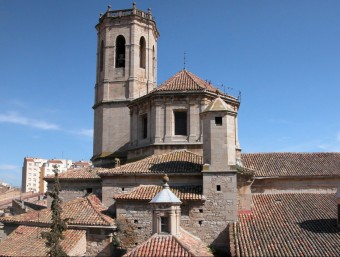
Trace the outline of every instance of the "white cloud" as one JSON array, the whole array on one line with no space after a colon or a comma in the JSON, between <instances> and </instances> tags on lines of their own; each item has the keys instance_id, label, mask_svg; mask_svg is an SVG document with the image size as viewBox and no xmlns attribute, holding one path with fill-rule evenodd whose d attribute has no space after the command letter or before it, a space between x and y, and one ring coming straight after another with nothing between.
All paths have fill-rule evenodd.
<instances>
[{"instance_id":1,"label":"white cloud","mask_svg":"<svg viewBox=\"0 0 340 257\"><path fill-rule=\"evenodd\" d=\"M4 164L0 164L0 170L16 170L18 167L16 165Z\"/></svg>"},{"instance_id":2,"label":"white cloud","mask_svg":"<svg viewBox=\"0 0 340 257\"><path fill-rule=\"evenodd\" d=\"M337 134L336 140L340 142L340 130Z\"/></svg>"},{"instance_id":3,"label":"white cloud","mask_svg":"<svg viewBox=\"0 0 340 257\"><path fill-rule=\"evenodd\" d=\"M26 126L28 126L44 130L59 130L60 128L58 125L44 121L40 120L31 119L20 115L14 112L9 112L11 113L4 114L0 114L0 122L11 123Z\"/></svg>"},{"instance_id":4,"label":"white cloud","mask_svg":"<svg viewBox=\"0 0 340 257\"><path fill-rule=\"evenodd\" d=\"M93 137L93 129L80 129L79 131L75 132L77 134L83 136L89 137Z\"/></svg>"},{"instance_id":5,"label":"white cloud","mask_svg":"<svg viewBox=\"0 0 340 257\"><path fill-rule=\"evenodd\" d=\"M268 120L269 123L280 124L292 124L292 122L288 120L280 118L273 118Z\"/></svg>"}]
</instances>

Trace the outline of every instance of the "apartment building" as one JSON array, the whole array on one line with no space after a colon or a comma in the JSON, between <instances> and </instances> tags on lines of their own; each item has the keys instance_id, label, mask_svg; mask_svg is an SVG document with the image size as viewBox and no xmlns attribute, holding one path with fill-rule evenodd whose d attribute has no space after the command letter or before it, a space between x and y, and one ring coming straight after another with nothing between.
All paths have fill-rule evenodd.
<instances>
[{"instance_id":1,"label":"apartment building","mask_svg":"<svg viewBox=\"0 0 340 257\"><path fill-rule=\"evenodd\" d=\"M62 159L45 159L39 158L25 157L22 170L22 192L31 192L29 191L44 193L47 189L47 183L42 179L46 176L53 174L53 170L55 165L56 165L60 173L64 172L71 168L91 166L91 162L83 161L73 162L72 160ZM78 164L81 163L82 165Z\"/></svg>"}]
</instances>

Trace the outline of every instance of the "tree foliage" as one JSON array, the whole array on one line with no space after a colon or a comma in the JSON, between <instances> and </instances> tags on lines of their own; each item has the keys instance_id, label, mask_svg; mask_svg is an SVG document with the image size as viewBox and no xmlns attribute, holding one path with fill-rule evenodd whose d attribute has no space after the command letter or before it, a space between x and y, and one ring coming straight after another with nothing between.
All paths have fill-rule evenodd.
<instances>
[{"instance_id":1,"label":"tree foliage","mask_svg":"<svg viewBox=\"0 0 340 257\"><path fill-rule=\"evenodd\" d=\"M51 205L52 217L52 223L49 232L42 232L42 237L46 239L45 245L48 247L48 256L55 257L64 257L68 256L63 250L60 245L60 241L64 239L63 232L67 230L67 223L68 219L62 219L61 217L62 209L60 205L61 201L59 197L60 187L58 176L58 169L56 165L54 165L53 170L55 177L54 183L52 191L47 193L53 200Z\"/></svg>"}]
</instances>

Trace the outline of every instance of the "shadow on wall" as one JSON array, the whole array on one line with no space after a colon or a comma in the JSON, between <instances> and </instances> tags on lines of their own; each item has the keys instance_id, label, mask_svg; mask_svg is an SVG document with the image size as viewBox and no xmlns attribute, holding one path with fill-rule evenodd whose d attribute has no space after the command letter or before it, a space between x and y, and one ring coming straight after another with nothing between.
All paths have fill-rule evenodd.
<instances>
[{"instance_id":1,"label":"shadow on wall","mask_svg":"<svg viewBox=\"0 0 340 257\"><path fill-rule=\"evenodd\" d=\"M309 220L298 223L298 224L302 229L307 230L314 233L339 233L339 230L337 226L337 220L335 219L318 219L314 220Z\"/></svg>"},{"instance_id":2,"label":"shadow on wall","mask_svg":"<svg viewBox=\"0 0 340 257\"><path fill-rule=\"evenodd\" d=\"M227 225L225 229L219 233L219 234L214 241L210 244L210 248L215 257L230 256L229 235L229 225Z\"/></svg>"},{"instance_id":3,"label":"shadow on wall","mask_svg":"<svg viewBox=\"0 0 340 257\"><path fill-rule=\"evenodd\" d=\"M150 171L161 173L184 173L197 172L201 172L203 166L199 164L186 161L167 161L169 162L164 162L156 164L154 164L150 167Z\"/></svg>"}]
</instances>

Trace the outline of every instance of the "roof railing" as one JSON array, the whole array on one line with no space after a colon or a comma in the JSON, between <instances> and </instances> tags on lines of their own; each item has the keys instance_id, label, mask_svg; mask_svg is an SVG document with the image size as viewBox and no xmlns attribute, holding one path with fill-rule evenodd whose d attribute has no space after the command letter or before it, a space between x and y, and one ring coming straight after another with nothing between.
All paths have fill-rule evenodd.
<instances>
[{"instance_id":1,"label":"roof railing","mask_svg":"<svg viewBox=\"0 0 340 257\"><path fill-rule=\"evenodd\" d=\"M136 6L134 2L133 4L133 8L131 9L115 10L111 10L111 6L108 6L108 8L105 14L100 14L99 20L100 20L104 17L111 17L115 18L116 17L120 17L134 15L141 17L146 19L153 20L150 7L147 12L146 12L136 9Z\"/></svg>"}]
</instances>

